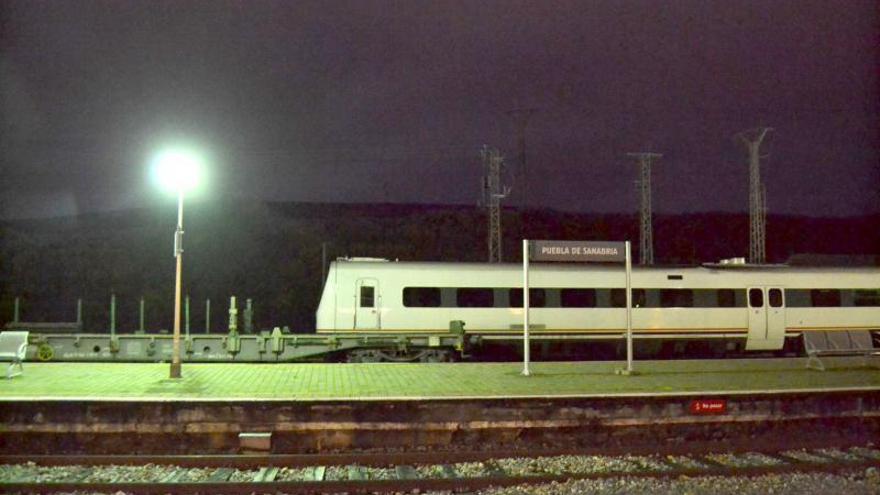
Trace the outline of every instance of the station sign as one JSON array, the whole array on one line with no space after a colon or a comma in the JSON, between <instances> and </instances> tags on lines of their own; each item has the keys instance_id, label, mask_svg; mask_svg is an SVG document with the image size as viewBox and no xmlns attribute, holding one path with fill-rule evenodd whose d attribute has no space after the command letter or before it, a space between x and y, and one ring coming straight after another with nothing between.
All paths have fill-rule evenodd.
<instances>
[{"instance_id":1,"label":"station sign","mask_svg":"<svg viewBox=\"0 0 880 495\"><path fill-rule=\"evenodd\" d=\"M529 242L530 259L537 261L570 262L626 262L626 242L585 241L534 240L533 240Z\"/></svg>"},{"instance_id":2,"label":"station sign","mask_svg":"<svg viewBox=\"0 0 880 495\"><path fill-rule=\"evenodd\" d=\"M689 410L692 414L699 415L708 415L723 414L727 412L727 401L724 399L700 399L691 401L689 405Z\"/></svg>"}]
</instances>

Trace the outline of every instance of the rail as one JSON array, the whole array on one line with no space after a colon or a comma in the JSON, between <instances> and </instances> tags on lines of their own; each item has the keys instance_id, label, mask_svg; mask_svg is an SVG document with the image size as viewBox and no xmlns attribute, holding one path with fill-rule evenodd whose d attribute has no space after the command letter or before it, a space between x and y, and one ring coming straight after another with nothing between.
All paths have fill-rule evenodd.
<instances>
[{"instance_id":1,"label":"rail","mask_svg":"<svg viewBox=\"0 0 880 495\"><path fill-rule=\"evenodd\" d=\"M502 453L362 454L338 456L181 456L159 459L154 456L117 458L115 464L105 465L111 458L48 458L32 458L28 464L7 464L21 460L7 456L0 459L0 487L1 491L34 493L85 492L155 494L226 493L231 494L277 492L292 493L364 492L375 493L440 490L476 490L491 487L541 484L571 480L593 480L619 477L669 479L704 476L753 476L769 474L821 472L826 473L849 472L880 466L880 451L876 447L860 445L802 448L792 445L774 449L719 449L715 446L665 448L661 452L603 453L570 452L565 454L510 457Z\"/></svg>"}]
</instances>

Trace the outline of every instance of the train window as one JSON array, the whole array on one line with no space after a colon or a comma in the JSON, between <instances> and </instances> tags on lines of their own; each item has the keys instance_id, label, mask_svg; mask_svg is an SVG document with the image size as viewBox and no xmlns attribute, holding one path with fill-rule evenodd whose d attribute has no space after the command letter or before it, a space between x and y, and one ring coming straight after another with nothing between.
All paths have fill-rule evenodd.
<instances>
[{"instance_id":1,"label":"train window","mask_svg":"<svg viewBox=\"0 0 880 495\"><path fill-rule=\"evenodd\" d=\"M839 290L831 289L811 289L810 294L811 305L814 307L839 307L841 304L841 295Z\"/></svg>"},{"instance_id":2,"label":"train window","mask_svg":"<svg viewBox=\"0 0 880 495\"><path fill-rule=\"evenodd\" d=\"M545 293L545 307L554 307L556 308L561 307L561 303L560 298L561 289L552 288L544 289Z\"/></svg>"},{"instance_id":3,"label":"train window","mask_svg":"<svg viewBox=\"0 0 880 495\"><path fill-rule=\"evenodd\" d=\"M595 289L595 307L600 308L611 308L613 303L612 299L612 289L604 289Z\"/></svg>"},{"instance_id":4,"label":"train window","mask_svg":"<svg viewBox=\"0 0 880 495\"><path fill-rule=\"evenodd\" d=\"M632 289L632 307L647 307L647 294L645 289ZM624 301L624 307L625 305L625 299ZM625 294L625 289L623 291Z\"/></svg>"},{"instance_id":5,"label":"train window","mask_svg":"<svg viewBox=\"0 0 880 495\"><path fill-rule=\"evenodd\" d=\"M440 287L441 297L441 307L448 308L452 308L457 307L457 289L452 287Z\"/></svg>"},{"instance_id":6,"label":"train window","mask_svg":"<svg viewBox=\"0 0 880 495\"><path fill-rule=\"evenodd\" d=\"M783 297L781 289L774 288L769 290L768 295L769 303L771 307L778 308L783 306Z\"/></svg>"},{"instance_id":7,"label":"train window","mask_svg":"<svg viewBox=\"0 0 880 495\"><path fill-rule=\"evenodd\" d=\"M789 307L829 307L852 306L880 306L880 290L850 290L828 289L785 289L785 304Z\"/></svg>"},{"instance_id":8,"label":"train window","mask_svg":"<svg viewBox=\"0 0 880 495\"><path fill-rule=\"evenodd\" d=\"M579 289L567 288L560 290L560 303L561 307L570 308L583 308L596 307L596 293L595 289Z\"/></svg>"},{"instance_id":9,"label":"train window","mask_svg":"<svg viewBox=\"0 0 880 495\"><path fill-rule=\"evenodd\" d=\"M880 306L880 289L875 290L867 289L858 289L853 291L853 306Z\"/></svg>"},{"instance_id":10,"label":"train window","mask_svg":"<svg viewBox=\"0 0 880 495\"><path fill-rule=\"evenodd\" d=\"M458 308L459 307L494 307L494 294L492 289L488 288L458 288L456 298Z\"/></svg>"},{"instance_id":11,"label":"train window","mask_svg":"<svg viewBox=\"0 0 880 495\"><path fill-rule=\"evenodd\" d=\"M724 308L745 307L745 291L734 289L690 289L693 295L693 304L689 307L702 308Z\"/></svg>"},{"instance_id":12,"label":"train window","mask_svg":"<svg viewBox=\"0 0 880 495\"><path fill-rule=\"evenodd\" d=\"M612 289L610 296L611 302L611 306L617 308L626 308L626 289ZM634 294L633 295L633 300L632 304L634 308L636 306Z\"/></svg>"},{"instance_id":13,"label":"train window","mask_svg":"<svg viewBox=\"0 0 880 495\"><path fill-rule=\"evenodd\" d=\"M798 307L811 307L811 305L809 290L801 289L785 289L785 301L787 306L791 308Z\"/></svg>"},{"instance_id":14,"label":"train window","mask_svg":"<svg viewBox=\"0 0 880 495\"><path fill-rule=\"evenodd\" d=\"M441 307L441 292L439 288L423 287L407 287L403 289L403 303L405 307Z\"/></svg>"},{"instance_id":15,"label":"train window","mask_svg":"<svg viewBox=\"0 0 880 495\"><path fill-rule=\"evenodd\" d=\"M611 303L612 307L621 308L626 308L626 289L611 289ZM646 307L646 294L645 289L632 289L632 308Z\"/></svg>"},{"instance_id":16,"label":"train window","mask_svg":"<svg viewBox=\"0 0 880 495\"><path fill-rule=\"evenodd\" d=\"M667 308L676 307L693 307L693 291L689 289L660 289L660 301L661 307Z\"/></svg>"},{"instance_id":17,"label":"train window","mask_svg":"<svg viewBox=\"0 0 880 495\"><path fill-rule=\"evenodd\" d=\"M759 308L764 306L763 293L762 289L754 288L749 290L749 306L755 308Z\"/></svg>"},{"instance_id":18,"label":"train window","mask_svg":"<svg viewBox=\"0 0 880 495\"><path fill-rule=\"evenodd\" d=\"M371 286L360 286L360 307L364 308L373 307L375 306L375 288Z\"/></svg>"},{"instance_id":19,"label":"train window","mask_svg":"<svg viewBox=\"0 0 880 495\"><path fill-rule=\"evenodd\" d=\"M692 289L693 297L693 307L700 308L713 308L717 307L717 291L713 289Z\"/></svg>"},{"instance_id":20,"label":"train window","mask_svg":"<svg viewBox=\"0 0 880 495\"><path fill-rule=\"evenodd\" d=\"M529 307L546 307L546 293L545 289L537 288L529 288ZM515 288L513 289L509 289L508 295L509 301L509 307L523 307L523 290L520 288Z\"/></svg>"},{"instance_id":21,"label":"train window","mask_svg":"<svg viewBox=\"0 0 880 495\"><path fill-rule=\"evenodd\" d=\"M717 307L722 307L727 308L732 307L736 307L736 291L733 289L718 289L716 295L717 293Z\"/></svg>"}]
</instances>

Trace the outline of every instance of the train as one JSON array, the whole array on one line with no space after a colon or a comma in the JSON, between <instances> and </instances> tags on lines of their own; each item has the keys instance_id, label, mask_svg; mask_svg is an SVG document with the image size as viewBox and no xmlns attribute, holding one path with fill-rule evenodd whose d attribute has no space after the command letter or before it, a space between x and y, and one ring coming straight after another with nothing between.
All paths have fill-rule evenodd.
<instances>
[{"instance_id":1,"label":"train","mask_svg":"<svg viewBox=\"0 0 880 495\"><path fill-rule=\"evenodd\" d=\"M801 267L782 265L752 265L736 259L697 266L635 266L631 275L631 318L633 334L643 355L652 356L663 352L707 350L713 354L740 354L798 352L797 346L804 332L871 331L873 336L880 332L880 267ZM316 314L316 334L346 337L448 335L454 327L482 346L505 344L510 350L522 345L523 325L523 268L521 264L498 263L403 262L369 258L346 258L331 262ZM576 349L587 358L610 345L619 347L626 325L625 271L622 266L603 264L533 263L530 268L529 310L531 342L553 355L566 354L566 349ZM399 353L392 348L351 349L347 356L356 361L411 360L426 349L408 347ZM430 359L445 360L453 358L457 350L437 345Z\"/></svg>"},{"instance_id":2,"label":"train","mask_svg":"<svg viewBox=\"0 0 880 495\"><path fill-rule=\"evenodd\" d=\"M230 308L230 328L225 334L186 332L181 336L182 360L190 362L287 362L308 360L362 362L441 362L465 360L517 360L523 356L523 268L521 264L393 261L374 258L340 258L329 264L317 310L315 332L293 334L283 326L251 333L237 331L235 310ZM802 356L809 332L829 332L849 338L840 332L868 332L876 347L880 338L880 267L817 267L747 264L740 259L694 266L635 266L631 274L631 321L637 358L701 358L769 355ZM627 316L624 268L616 264L531 263L529 277L530 355L539 360L624 358ZM169 333L125 332L83 332L79 324L14 322L5 325L7 330L30 331L28 360L55 361L124 361L157 362L170 360L174 344Z\"/></svg>"}]
</instances>

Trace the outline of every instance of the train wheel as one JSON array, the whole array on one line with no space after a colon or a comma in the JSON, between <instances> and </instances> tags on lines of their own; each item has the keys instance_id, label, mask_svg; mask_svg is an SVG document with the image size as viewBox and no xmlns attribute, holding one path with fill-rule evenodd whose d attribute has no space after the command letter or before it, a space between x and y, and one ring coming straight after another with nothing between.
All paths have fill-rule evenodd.
<instances>
[{"instance_id":1,"label":"train wheel","mask_svg":"<svg viewBox=\"0 0 880 495\"><path fill-rule=\"evenodd\" d=\"M379 362L383 361L382 353L379 350L369 349L363 350L354 350L347 353L346 360L350 363L362 363Z\"/></svg>"},{"instance_id":2,"label":"train wheel","mask_svg":"<svg viewBox=\"0 0 880 495\"><path fill-rule=\"evenodd\" d=\"M441 362L448 362L452 361L452 356L450 351L446 350L428 350L421 354L419 358L420 362L432 363Z\"/></svg>"},{"instance_id":3,"label":"train wheel","mask_svg":"<svg viewBox=\"0 0 880 495\"><path fill-rule=\"evenodd\" d=\"M46 343L43 343L38 345L36 356L38 360L43 362L52 360L54 356L54 350L52 346Z\"/></svg>"}]
</instances>

